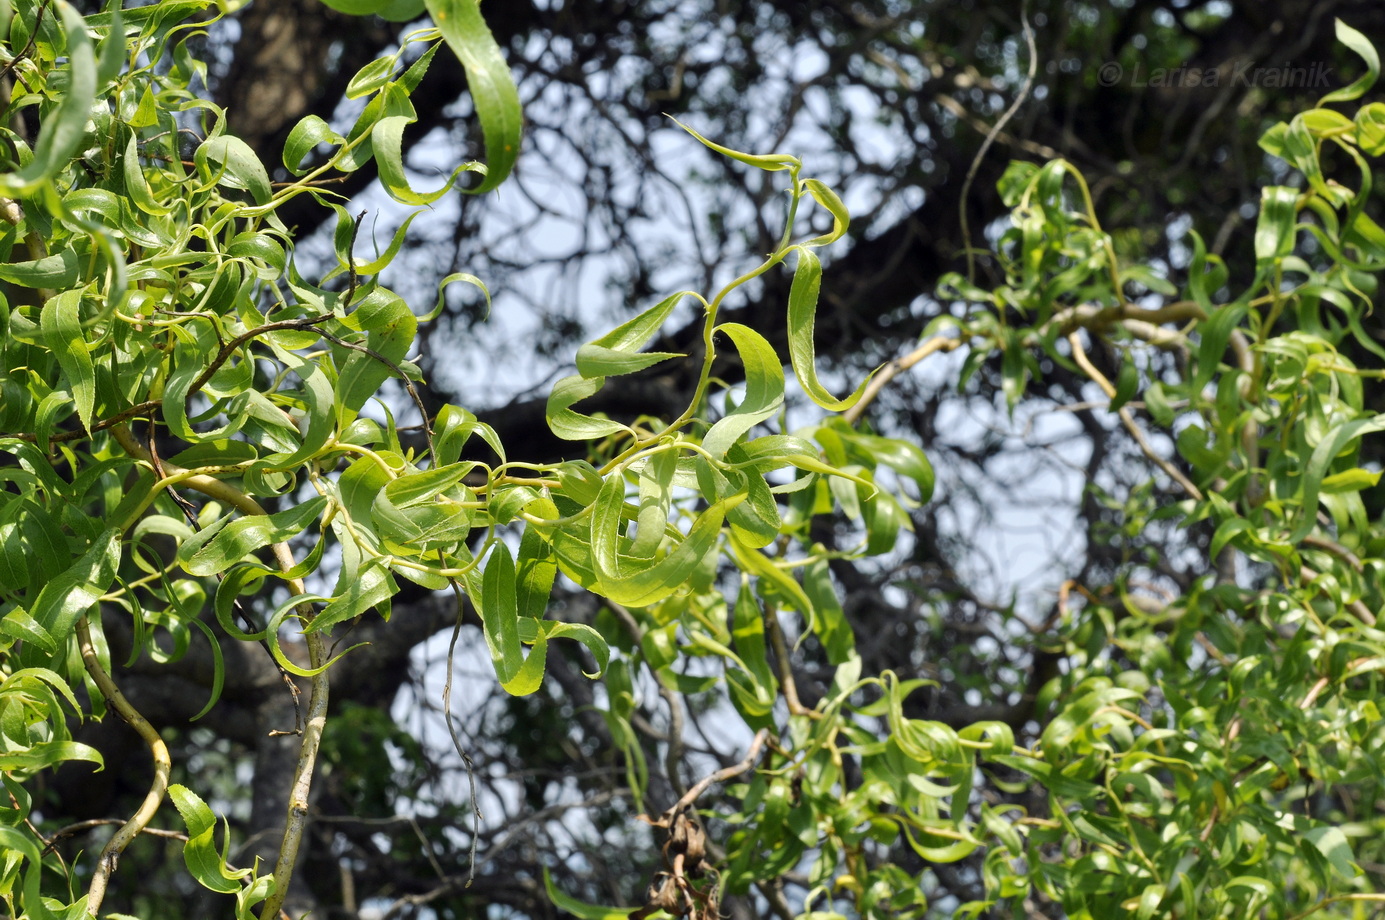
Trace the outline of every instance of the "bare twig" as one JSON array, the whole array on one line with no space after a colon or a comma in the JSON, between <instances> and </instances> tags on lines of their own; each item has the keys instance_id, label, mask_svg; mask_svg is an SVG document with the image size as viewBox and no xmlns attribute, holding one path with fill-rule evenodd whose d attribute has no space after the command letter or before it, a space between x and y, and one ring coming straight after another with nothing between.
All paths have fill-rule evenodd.
<instances>
[{"instance_id":1,"label":"bare twig","mask_svg":"<svg viewBox=\"0 0 1385 920\"><path fill-rule=\"evenodd\" d=\"M899 374L908 370L925 358L936 352L950 352L968 341L968 337L954 338L936 336L926 341L907 356L890 361L877 372L856 404L843 413L843 417L850 425L855 425L865 410L874 400L882 389Z\"/></svg>"},{"instance_id":2,"label":"bare twig","mask_svg":"<svg viewBox=\"0 0 1385 920\"><path fill-rule=\"evenodd\" d=\"M443 691L444 719L451 740L466 769L473 815L473 833L469 851L469 871L464 887L469 887L474 882L482 817L479 806L474 763L463 746L454 724L451 709L455 650L463 623L465 600L463 592L456 579L448 579L457 603L455 620L448 648L445 683Z\"/></svg>"},{"instance_id":3,"label":"bare twig","mask_svg":"<svg viewBox=\"0 0 1385 920\"><path fill-rule=\"evenodd\" d=\"M720 769L698 781L672 806L664 812L659 820L648 822L656 826L666 827L677 813L693 805L706 789L713 785L741 775L751 768L759 757L760 752L768 737L768 731L762 728L754 736L745 758L740 762L729 767Z\"/></svg>"},{"instance_id":4,"label":"bare twig","mask_svg":"<svg viewBox=\"0 0 1385 920\"><path fill-rule=\"evenodd\" d=\"M416 387L399 365L377 351L361 344L347 341L318 328L317 333L327 340L342 347L360 352L383 364L397 375L420 413L423 431L428 444L430 457L435 455L434 436L425 405Z\"/></svg>"},{"instance_id":5,"label":"bare twig","mask_svg":"<svg viewBox=\"0 0 1385 920\"><path fill-rule=\"evenodd\" d=\"M53 850L61 840L98 827L111 825L120 826L126 824L125 820L117 818L100 818L87 820L64 826L55 831L44 840L43 854L45 855ZM183 832L147 826L139 830L141 834L166 838L187 842L190 838Z\"/></svg>"},{"instance_id":6,"label":"bare twig","mask_svg":"<svg viewBox=\"0 0 1385 920\"><path fill-rule=\"evenodd\" d=\"M813 716L813 711L801 704L792 670L790 656L775 607L767 604L764 613L765 629L775 655L780 682L790 714Z\"/></svg>"},{"instance_id":7,"label":"bare twig","mask_svg":"<svg viewBox=\"0 0 1385 920\"><path fill-rule=\"evenodd\" d=\"M1020 12L1023 33L1028 47L1029 57L1026 79L1013 101L988 133L970 165L959 195L959 213L961 234L966 256L968 281L975 284L975 254L971 243L970 230L966 207L969 191L982 161L997 137L1028 97L1032 89L1037 71L1037 51L1034 33L1028 18L1028 0L1022 0Z\"/></svg>"},{"instance_id":8,"label":"bare twig","mask_svg":"<svg viewBox=\"0 0 1385 920\"><path fill-rule=\"evenodd\" d=\"M1168 460L1157 453L1126 407L1121 407L1118 414L1124 426L1138 444L1145 456L1160 468L1190 496L1199 501L1204 497L1202 491ZM1090 361L1081 342L1080 333L1074 329L1068 336L1075 362L1095 382L1109 398L1115 398L1116 388Z\"/></svg>"}]
</instances>

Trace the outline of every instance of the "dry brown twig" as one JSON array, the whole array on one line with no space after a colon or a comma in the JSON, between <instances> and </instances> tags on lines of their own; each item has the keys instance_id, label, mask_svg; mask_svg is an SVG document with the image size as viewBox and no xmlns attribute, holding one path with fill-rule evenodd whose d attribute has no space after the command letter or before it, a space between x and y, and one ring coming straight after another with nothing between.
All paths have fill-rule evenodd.
<instances>
[{"instance_id":1,"label":"dry brown twig","mask_svg":"<svg viewBox=\"0 0 1385 920\"><path fill-rule=\"evenodd\" d=\"M665 867L654 875L646 894L646 903L630 915L630 920L642 920L661 910L681 917L686 916L696 920L715 920L720 916L716 884L700 887L693 881L715 870L707 864L708 841L694 805L699 797L711 786L743 774L757 761L770 733L762 728L754 736L745 758L738 763L713 772L696 783L672 806L655 819L640 814L637 819L668 832L663 848Z\"/></svg>"}]
</instances>

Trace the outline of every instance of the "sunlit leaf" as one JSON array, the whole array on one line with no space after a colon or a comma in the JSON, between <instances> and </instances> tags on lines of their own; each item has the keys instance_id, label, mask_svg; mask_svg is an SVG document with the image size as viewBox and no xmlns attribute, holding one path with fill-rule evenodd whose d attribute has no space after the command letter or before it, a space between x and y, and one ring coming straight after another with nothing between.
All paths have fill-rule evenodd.
<instances>
[{"instance_id":1,"label":"sunlit leaf","mask_svg":"<svg viewBox=\"0 0 1385 920\"><path fill-rule=\"evenodd\" d=\"M738 350L745 372L745 394L739 405L711 427L703 439L703 448L715 459L719 459L752 428L774 415L783 403L784 393L784 377L780 360L766 339L750 328L737 323L725 323L716 327L716 331L731 338Z\"/></svg>"},{"instance_id":2,"label":"sunlit leaf","mask_svg":"<svg viewBox=\"0 0 1385 920\"><path fill-rule=\"evenodd\" d=\"M44 305L41 315L41 327L45 340L56 356L70 387L82 425L89 430L93 422L95 397L95 371L80 314L82 294L81 290L67 290L49 299Z\"/></svg>"},{"instance_id":3,"label":"sunlit leaf","mask_svg":"<svg viewBox=\"0 0 1385 920\"><path fill-rule=\"evenodd\" d=\"M869 383L869 377L862 381L851 395L843 399L837 399L819 382L816 367L815 321L822 275L821 261L810 249L800 247L789 298L788 319L788 337L792 365L799 382L807 395L820 406L831 411L844 411L858 402Z\"/></svg>"},{"instance_id":4,"label":"sunlit leaf","mask_svg":"<svg viewBox=\"0 0 1385 920\"><path fill-rule=\"evenodd\" d=\"M171 784L167 792L187 827L188 839L183 848L185 863L195 879L206 888L221 893L235 893L241 888L241 880L252 873L247 869L232 871L228 868L223 854L217 851L214 840L216 818L203 800L188 788L180 784ZM226 834L229 847L229 827Z\"/></svg>"},{"instance_id":5,"label":"sunlit leaf","mask_svg":"<svg viewBox=\"0 0 1385 920\"><path fill-rule=\"evenodd\" d=\"M486 152L486 171L484 180L469 192L476 194L491 191L507 178L519 154L522 128L522 114L517 90L498 46L480 13L478 0L426 0L427 9L446 41L466 69L467 83L484 136Z\"/></svg>"},{"instance_id":6,"label":"sunlit leaf","mask_svg":"<svg viewBox=\"0 0 1385 920\"><path fill-rule=\"evenodd\" d=\"M1376 81L1380 72L1380 63L1379 56L1372 42L1364 35L1341 20L1337 18L1334 22L1336 39L1348 47L1363 59L1367 66L1367 72L1347 86L1324 95L1318 102L1319 106L1332 102L1352 101L1359 98L1369 91Z\"/></svg>"},{"instance_id":7,"label":"sunlit leaf","mask_svg":"<svg viewBox=\"0 0 1385 920\"><path fill-rule=\"evenodd\" d=\"M0 173L0 194L15 198L27 197L65 167L85 141L92 107L97 89L97 62L84 20L68 2L61 0L56 5L61 19L67 43L68 81L55 109L44 116L30 163L15 173Z\"/></svg>"}]
</instances>

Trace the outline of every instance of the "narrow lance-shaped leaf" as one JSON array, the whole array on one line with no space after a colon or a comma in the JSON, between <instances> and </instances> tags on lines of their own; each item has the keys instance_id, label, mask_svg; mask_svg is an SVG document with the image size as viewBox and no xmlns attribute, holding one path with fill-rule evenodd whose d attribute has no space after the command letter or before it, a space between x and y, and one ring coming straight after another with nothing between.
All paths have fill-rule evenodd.
<instances>
[{"instance_id":1,"label":"narrow lance-shaped leaf","mask_svg":"<svg viewBox=\"0 0 1385 920\"><path fill-rule=\"evenodd\" d=\"M773 560L758 550L747 547L734 538L729 541L733 556L742 570L761 579L757 589L762 596L775 597L782 603L798 610L812 625L813 605L804 590L794 578L774 564Z\"/></svg>"},{"instance_id":2,"label":"narrow lance-shaped leaf","mask_svg":"<svg viewBox=\"0 0 1385 920\"><path fill-rule=\"evenodd\" d=\"M671 295L605 335L579 348L576 357L576 367L584 378L594 378L632 373L681 355L672 353L639 351L659 330L683 297L696 295L685 291Z\"/></svg>"},{"instance_id":3,"label":"narrow lance-shaped leaf","mask_svg":"<svg viewBox=\"0 0 1385 920\"><path fill-rule=\"evenodd\" d=\"M97 87L97 62L84 18L65 0L59 0L58 6L67 42L68 80L54 111L44 114L32 161L17 173L0 175L0 194L13 198L27 197L66 166L84 143Z\"/></svg>"},{"instance_id":4,"label":"narrow lance-shaped leaf","mask_svg":"<svg viewBox=\"0 0 1385 920\"><path fill-rule=\"evenodd\" d=\"M498 542L485 569L480 602L485 638L497 676L505 690L513 695L521 696L534 692L541 682L545 667L547 639L540 635L526 659L523 653L519 629L515 563L506 543Z\"/></svg>"},{"instance_id":5,"label":"narrow lance-shaped leaf","mask_svg":"<svg viewBox=\"0 0 1385 920\"><path fill-rule=\"evenodd\" d=\"M618 475L611 475L593 505L590 543L597 584L593 590L613 601L630 606L647 606L682 589L689 577L714 546L727 511L744 501L745 493L740 493L712 504L695 520L687 536L661 559L651 564L621 563L623 555L619 530L624 504L624 479Z\"/></svg>"},{"instance_id":6,"label":"narrow lance-shaped leaf","mask_svg":"<svg viewBox=\"0 0 1385 920\"><path fill-rule=\"evenodd\" d=\"M0 279L23 287L59 289L67 288L75 284L81 274L77 253L69 248L64 251L35 260L0 264Z\"/></svg>"},{"instance_id":7,"label":"narrow lance-shaped leaf","mask_svg":"<svg viewBox=\"0 0 1385 920\"><path fill-rule=\"evenodd\" d=\"M675 123L705 146L721 154L746 164L768 171L778 171L786 169L796 170L802 166L801 161L795 156L784 154L753 155L734 150L712 142L687 125L673 117Z\"/></svg>"},{"instance_id":8,"label":"narrow lance-shaped leaf","mask_svg":"<svg viewBox=\"0 0 1385 920\"><path fill-rule=\"evenodd\" d=\"M163 216L171 212L172 208L164 205L155 198L152 188L145 177L140 162L138 143L138 136L132 133L121 161L121 165L126 191L132 204L145 213L156 216Z\"/></svg>"},{"instance_id":9,"label":"narrow lance-shaped leaf","mask_svg":"<svg viewBox=\"0 0 1385 920\"><path fill-rule=\"evenodd\" d=\"M467 82L482 129L486 149L487 171L484 181L469 193L478 194L493 190L509 175L518 156L522 131L522 112L517 90L499 47L481 15L479 0L426 0L426 7L447 43L462 63L467 75Z\"/></svg>"},{"instance_id":10,"label":"narrow lance-shaped leaf","mask_svg":"<svg viewBox=\"0 0 1385 920\"><path fill-rule=\"evenodd\" d=\"M727 522L735 539L748 546L759 547L767 546L778 537L782 522L770 487L761 476L753 471L721 470L704 456L697 456L694 463L698 486L703 496L709 503L738 494L745 494L745 500L728 511ZM737 445L728 450L727 459L733 462L746 459Z\"/></svg>"},{"instance_id":11,"label":"narrow lance-shaped leaf","mask_svg":"<svg viewBox=\"0 0 1385 920\"><path fill-rule=\"evenodd\" d=\"M120 557L119 531L112 528L103 534L76 562L44 586L31 607L32 618L59 643L63 642L75 627L77 620L91 609L114 580Z\"/></svg>"},{"instance_id":12,"label":"narrow lance-shaped leaf","mask_svg":"<svg viewBox=\"0 0 1385 920\"><path fill-rule=\"evenodd\" d=\"M1367 72L1349 85L1325 95L1318 101L1318 107L1330 102L1343 102L1358 99L1371 89L1380 74L1380 61L1378 53L1372 43L1365 35L1338 19L1334 21L1336 39L1346 45L1363 59L1367 66Z\"/></svg>"},{"instance_id":13,"label":"narrow lance-shaped leaf","mask_svg":"<svg viewBox=\"0 0 1385 920\"><path fill-rule=\"evenodd\" d=\"M112 14L104 37L100 42L96 52L98 62L97 73L97 85L103 85L115 79L120 73L128 54L121 8L121 4L111 4L108 8Z\"/></svg>"},{"instance_id":14,"label":"narrow lance-shaped leaf","mask_svg":"<svg viewBox=\"0 0 1385 920\"><path fill-rule=\"evenodd\" d=\"M41 311L40 325L45 341L56 357L71 389L79 417L84 428L90 431L93 420L95 397L95 371L80 318L81 290L67 290L47 300Z\"/></svg>"},{"instance_id":15,"label":"narrow lance-shaped leaf","mask_svg":"<svg viewBox=\"0 0 1385 920\"><path fill-rule=\"evenodd\" d=\"M213 670L209 697L202 709L188 719L192 722L198 721L210 712L219 702L225 679L225 665L223 653L219 642L209 626L201 620L190 618L190 622L204 635L208 642L213 661Z\"/></svg>"},{"instance_id":16,"label":"narrow lance-shaped leaf","mask_svg":"<svg viewBox=\"0 0 1385 920\"><path fill-rule=\"evenodd\" d=\"M303 159L320 144L326 143L336 145L343 143L345 139L331 128L325 120L316 114L305 115L294 127L285 142L282 160L286 169L295 176L303 176L308 170L299 168Z\"/></svg>"},{"instance_id":17,"label":"narrow lance-shaped leaf","mask_svg":"<svg viewBox=\"0 0 1385 920\"><path fill-rule=\"evenodd\" d=\"M353 421L366 402L394 372L386 361L398 366L402 362L415 341L418 323L416 318L402 298L377 290L367 297L351 315L367 335L365 345L373 354L352 349L347 351L338 374L335 389L335 411L338 428L343 429Z\"/></svg>"},{"instance_id":18,"label":"narrow lance-shaped leaf","mask_svg":"<svg viewBox=\"0 0 1385 920\"><path fill-rule=\"evenodd\" d=\"M187 542L180 548L180 555L188 572L196 576L207 576L221 572L250 553L269 544L283 542L300 533L317 517L328 501L324 496L319 496L272 515L248 515L225 526L204 542L201 538L206 530Z\"/></svg>"},{"instance_id":19,"label":"narrow lance-shaped leaf","mask_svg":"<svg viewBox=\"0 0 1385 920\"><path fill-rule=\"evenodd\" d=\"M240 880L251 874L249 869L230 871L227 867L225 856L217 851L214 840L216 818L203 800L188 788L180 784L171 784L168 793L188 829L188 840L184 847L184 858L189 870L197 881L208 889L221 893L233 893L241 890Z\"/></svg>"},{"instance_id":20,"label":"narrow lance-shaped leaf","mask_svg":"<svg viewBox=\"0 0 1385 920\"><path fill-rule=\"evenodd\" d=\"M543 869L544 886L548 897L555 907L581 920L623 920L635 912L636 908L611 908L588 904L580 901L565 894L555 886L546 865Z\"/></svg>"},{"instance_id":21,"label":"narrow lance-shaped leaf","mask_svg":"<svg viewBox=\"0 0 1385 920\"><path fill-rule=\"evenodd\" d=\"M827 245L841 238L848 230L850 221L849 213L844 203L834 190L819 180L810 178L803 181L803 187L813 198L818 203L833 215L833 227L830 232L810 240L806 245L813 246Z\"/></svg>"},{"instance_id":22,"label":"narrow lance-shaped leaf","mask_svg":"<svg viewBox=\"0 0 1385 920\"><path fill-rule=\"evenodd\" d=\"M1276 186L1262 189L1260 214L1257 223L1254 239L1257 270L1262 271L1275 260L1284 258L1292 252L1295 237L1298 191L1290 187Z\"/></svg>"},{"instance_id":23,"label":"narrow lance-shaped leaf","mask_svg":"<svg viewBox=\"0 0 1385 920\"><path fill-rule=\"evenodd\" d=\"M910 478L915 482L920 492L920 500L926 502L931 498L934 487L934 473L925 453L915 445L905 440L861 433L838 419L829 423L832 431L845 441L868 452L875 463L886 465L899 474Z\"/></svg>"},{"instance_id":24,"label":"narrow lance-shaped leaf","mask_svg":"<svg viewBox=\"0 0 1385 920\"><path fill-rule=\"evenodd\" d=\"M814 630L827 653L829 663L835 666L844 662L855 654L854 636L830 576L825 558L818 557L804 569L803 588L812 604L814 612L813 622Z\"/></svg>"},{"instance_id":25,"label":"narrow lance-shaped leaf","mask_svg":"<svg viewBox=\"0 0 1385 920\"><path fill-rule=\"evenodd\" d=\"M537 638L516 675L509 680L501 681L502 688L508 693L514 696L525 696L534 693L541 686L546 666L547 636L540 634Z\"/></svg>"},{"instance_id":26,"label":"narrow lance-shaped leaf","mask_svg":"<svg viewBox=\"0 0 1385 920\"><path fill-rule=\"evenodd\" d=\"M352 619L363 614L371 608L378 608L383 619L390 620L391 600L398 591L398 587L389 569L375 559L359 569L351 579L339 579L336 589L336 597L322 609L304 631L311 632L327 629L339 622Z\"/></svg>"},{"instance_id":27,"label":"narrow lance-shaped leaf","mask_svg":"<svg viewBox=\"0 0 1385 920\"><path fill-rule=\"evenodd\" d=\"M516 564L516 586L517 614L522 619L543 619L557 573L557 566L553 548L536 529L527 527L521 539L520 549Z\"/></svg>"},{"instance_id":28,"label":"narrow lance-shaped leaf","mask_svg":"<svg viewBox=\"0 0 1385 920\"><path fill-rule=\"evenodd\" d=\"M752 428L774 415L783 403L784 393L784 377L780 360L767 340L749 327L736 323L727 323L717 326L715 331L726 334L735 343L745 370L745 397L737 407L712 426L703 439L703 447L713 458L721 459L729 448L738 441Z\"/></svg>"},{"instance_id":29,"label":"narrow lance-shaped leaf","mask_svg":"<svg viewBox=\"0 0 1385 920\"><path fill-rule=\"evenodd\" d=\"M554 386L546 404L546 417L550 428L555 435L566 440L592 440L631 430L626 425L609 419L600 419L572 410L572 405L595 394L604 386L605 377L587 379L577 375L561 378Z\"/></svg>"},{"instance_id":30,"label":"narrow lance-shaped leaf","mask_svg":"<svg viewBox=\"0 0 1385 920\"><path fill-rule=\"evenodd\" d=\"M325 5L337 11L350 15L366 15L375 13L389 4L391 0L321 0Z\"/></svg>"},{"instance_id":31,"label":"narrow lance-shaped leaf","mask_svg":"<svg viewBox=\"0 0 1385 920\"><path fill-rule=\"evenodd\" d=\"M267 204L272 195L272 188L267 170L253 150L245 141L230 135L221 135L210 138L195 150L194 161L203 171L213 177L218 184L248 190L258 206Z\"/></svg>"},{"instance_id":32,"label":"narrow lance-shaped leaf","mask_svg":"<svg viewBox=\"0 0 1385 920\"><path fill-rule=\"evenodd\" d=\"M738 654L758 683L767 688L771 696L777 691L777 681L767 658L763 614L760 604L755 597L747 578L743 583L733 607L733 618L732 633Z\"/></svg>"},{"instance_id":33,"label":"narrow lance-shaped leaf","mask_svg":"<svg viewBox=\"0 0 1385 920\"><path fill-rule=\"evenodd\" d=\"M104 767L103 757L99 751L83 743L64 740L40 741L29 747L0 752L0 770L11 771L20 770L33 771L51 768L68 761L87 761Z\"/></svg>"},{"instance_id":34,"label":"narrow lance-shaped leaf","mask_svg":"<svg viewBox=\"0 0 1385 920\"><path fill-rule=\"evenodd\" d=\"M667 449L655 453L649 457L639 479L639 500L636 538L630 549L630 555L642 558L652 558L664 539L669 510L672 503L672 487L678 464L677 450Z\"/></svg>"},{"instance_id":35,"label":"narrow lance-shaped leaf","mask_svg":"<svg viewBox=\"0 0 1385 920\"><path fill-rule=\"evenodd\" d=\"M548 639L570 638L582 644L591 652L597 663L597 671L592 673L583 672L588 678L595 679L601 677L609 664L610 654L609 645L599 632L586 624L561 622L550 620L538 620L522 617L519 621L519 631L522 642L534 642L536 650L540 643Z\"/></svg>"},{"instance_id":36,"label":"narrow lance-shaped leaf","mask_svg":"<svg viewBox=\"0 0 1385 920\"><path fill-rule=\"evenodd\" d=\"M407 177L403 148L403 129L417 120L416 113L403 88L392 83L383 90L387 115L376 122L371 131L371 141L378 166L381 184L395 200L405 204L420 206L428 205L444 196L462 173L485 171L479 163L465 163L457 167L442 186L430 192L418 192L413 189Z\"/></svg>"},{"instance_id":37,"label":"narrow lance-shaped leaf","mask_svg":"<svg viewBox=\"0 0 1385 920\"><path fill-rule=\"evenodd\" d=\"M317 453L334 429L335 399L333 388L324 371L317 363L288 351L271 340L270 346L278 360L296 373L302 382L303 413L302 440L295 450L269 455L252 465L247 472L251 474L266 470L293 469Z\"/></svg>"},{"instance_id":38,"label":"narrow lance-shaped leaf","mask_svg":"<svg viewBox=\"0 0 1385 920\"><path fill-rule=\"evenodd\" d=\"M388 246L370 262L362 262L347 251L355 232L355 221L343 207L334 206L338 219L334 240L337 256L343 265L335 273L346 271L348 257L358 276L377 275L393 262L408 235L408 231L414 220L425 211L415 211L406 218L395 231ZM344 324L351 328L357 328L351 324L354 313L343 315L343 308L358 306L343 304L337 312ZM389 292L379 291L383 296Z\"/></svg>"},{"instance_id":39,"label":"narrow lance-shaped leaf","mask_svg":"<svg viewBox=\"0 0 1385 920\"><path fill-rule=\"evenodd\" d=\"M1317 445L1304 472L1301 490L1301 508L1298 523L1289 539L1290 543L1298 543L1308 536L1316 525L1318 502L1323 481L1332 462L1347 446L1368 433L1385 429L1385 413L1368 419L1357 419L1336 427Z\"/></svg>"},{"instance_id":40,"label":"narrow lance-shaped leaf","mask_svg":"<svg viewBox=\"0 0 1385 920\"><path fill-rule=\"evenodd\" d=\"M418 318L420 322L432 321L441 315L446 306L445 296L444 292L447 287L456 282L460 282L472 285L480 290L486 302L486 313L488 317L491 309L491 295L486 285L475 275L463 272L456 272L446 276L438 284L438 298L432 310Z\"/></svg>"},{"instance_id":41,"label":"narrow lance-shaped leaf","mask_svg":"<svg viewBox=\"0 0 1385 920\"><path fill-rule=\"evenodd\" d=\"M799 383L810 398L820 406L831 411L846 411L858 402L870 381L870 376L863 380L854 392L844 399L837 399L819 382L815 364L815 320L822 275L821 261L809 248L798 247L798 260L791 287L788 311L788 333L791 361Z\"/></svg>"}]
</instances>

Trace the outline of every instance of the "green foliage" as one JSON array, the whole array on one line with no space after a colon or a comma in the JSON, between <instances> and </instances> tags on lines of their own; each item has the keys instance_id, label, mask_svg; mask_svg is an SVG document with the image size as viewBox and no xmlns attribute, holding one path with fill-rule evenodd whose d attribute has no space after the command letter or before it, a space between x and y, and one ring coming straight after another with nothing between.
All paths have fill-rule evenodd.
<instances>
[{"instance_id":1,"label":"green foliage","mask_svg":"<svg viewBox=\"0 0 1385 920\"><path fill-rule=\"evenodd\" d=\"M1002 352L1011 404L1035 371L1032 361L1011 358L1016 348L1041 350L1063 366L1077 365L1101 387L1127 428L1140 424L1125 407L1142 397L1151 424L1174 435L1183 471L1166 466L1184 500L1159 508L1148 491L1126 511L1135 533L1161 518L1208 534L1205 551L1223 570L1172 601L1142 604L1133 587L1137 563L1111 589L1086 591L1081 606L1065 608L1064 653L1072 668L1045 691L1048 719L1036 751L998 760L1047 789L1048 811L995 834L985 873L995 904L1043 893L1071 917L1355 916L1351 903L1379 900L1359 866L1377 860L1378 820L1349 790L1373 796L1382 766L1375 699L1380 651L1379 522L1370 519L1365 501L1380 477L1357 461L1361 441L1385 425L1366 403L1364 384L1380 372L1356 367L1346 351L1383 352L1361 323L1370 312L1385 239L1364 208L1372 187L1375 112L1369 104L1354 117L1319 107L1269 129L1261 146L1295 166L1307 188L1266 187L1255 233L1255 279L1239 294L1226 293L1227 270L1194 234L1183 301L1131 300L1131 290L1174 296L1175 290L1153 266L1122 265L1097 221L1084 181L1068 163L1012 166L1000 188L1017 210L1000 246L1007 284L986 293L953 276L943 290L991 309L961 326L974 349ZM1338 22L1338 38L1364 58L1368 71L1355 83L1324 98L1322 104L1355 101L1372 86L1380 70L1375 52L1360 34ZM1187 358L1180 378L1147 375L1149 349L1167 350ZM1326 178L1324 146L1357 166L1357 187ZM1118 385L1085 355L1098 340L1117 355ZM1238 559L1253 564L1246 576L1233 577Z\"/></svg>"},{"instance_id":2,"label":"green foliage","mask_svg":"<svg viewBox=\"0 0 1385 920\"><path fill-rule=\"evenodd\" d=\"M934 682L865 672L833 568L894 551L911 511L933 495L934 471L919 446L859 429L854 414L783 431L788 363L802 394L820 409L845 414L874 396L872 377L836 398L817 377L814 323L824 269L818 253L848 232L840 198L788 154L754 155L701 143L749 168L788 174L786 219L778 248L712 295L678 291L581 349L547 402L551 430L568 441L596 441L590 458L543 465L508 459L495 431L454 405L427 418L410 356L428 318L380 283L409 224L368 264L353 255L359 225L318 181L376 163L384 191L405 206L427 206L473 171L468 193L502 183L518 157L522 119L509 70L472 0L330 2L329 7L398 22L428 14L393 55L369 64L347 94L366 101L345 136L316 115L303 118L286 142L279 184L191 86L206 72L182 40L206 4L170 1L83 17L68 4L15 3L8 31L17 91L6 115L36 108L38 140L0 127L0 766L11 805L0 810L0 896L14 918L98 912L115 856L168 796L187 830L185 868L200 885L235 899L237 917L278 915L327 718L328 642L373 610L387 620L401 580L454 591L478 610L496 679L512 695L543 687L550 641L569 639L605 686L603 718L624 757L628 783L642 800L649 786L632 722L635 687L647 680L692 702L723 692L756 755L721 777L734 808L703 802L724 859L711 866L694 791L652 823L667 833L665 869L638 910L711 917L722 897L769 891L789 872L807 875L802 916L929 916L924 882L935 866L972 859L988 899L959 906L961 917L1046 899L1070 917L1346 916L1346 904L1378 899L1357 867L1385 861L1372 795L1384 764L1374 701L1385 647L1377 622L1383 540L1364 499L1380 472L1357 460L1362 440L1381 430L1348 344L1385 358L1361 324L1385 263L1385 233L1367 214L1382 104L1366 104L1353 118L1321 106L1273 127L1261 144L1303 176L1304 187L1265 188L1252 285L1232 297L1225 265L1194 238L1183 293L1157 266L1123 263L1072 163L1013 164L999 190L1014 211L995 257L1005 278L992 291L959 276L942 279L942 297L968 304L930 329L969 349L961 383L995 361L1011 408L1042 373L1041 357L1092 379L1180 500L1161 503L1145 488L1120 509L1133 534L1163 521L1203 534L1193 546L1243 576L1208 576L1189 593L1153 606L1136 595L1135 559L1112 585L1079 585L1062 603L1056 649L1068 665L1042 692L1038 738L1028 747L1000 720L967 726L917 718L911 696ZM84 880L35 838L31 782L40 770L101 756L70 737L69 717L110 707L138 728L159 763L159 739L113 684L99 612L132 621L135 658L166 665L186 654L194 638L213 646L215 707L224 678L223 645L264 642L284 671L313 678L281 869L231 868L212 808L165 773ZM428 67L465 68L488 162L461 164L438 190L411 186L401 152L411 98ZM690 359L699 373L692 399L678 417L615 420L581 410L611 379ZM792 263L785 355L759 331L718 318L723 302L757 277ZM315 281L295 261L292 235L276 211L305 194L336 215L335 267ZM645 350L684 300L702 310L702 343L693 357ZM814 706L799 700L784 633L823 655L831 685ZM558 572L601 597L595 622L560 622L547 609ZM1367 74L1320 104L1355 102L1374 84L1379 62L1367 40L1340 24L1339 37L1367 62ZM849 522L857 542L829 549L812 524L823 516ZM389 759L338 738L331 771ZM544 873L556 906L581 917L629 916L563 895ZM420 411L426 446L411 446L394 417ZM801 233L799 206L820 206L832 229ZM1148 349L1179 356L1177 377L1149 372ZM281 633L300 631L310 653L307 667L281 648ZM1152 448L1144 422L1167 431L1177 465ZM273 605L262 628L240 620L237 603ZM744 376L729 386L712 374L733 351ZM1326 162L1354 162L1356 186L1329 177ZM1099 344L1118 362L1111 374L1087 356ZM1044 808L1031 814L1021 794L1041 789Z\"/></svg>"}]
</instances>

